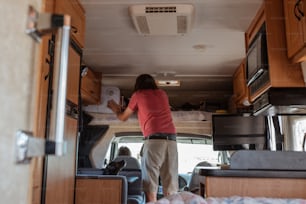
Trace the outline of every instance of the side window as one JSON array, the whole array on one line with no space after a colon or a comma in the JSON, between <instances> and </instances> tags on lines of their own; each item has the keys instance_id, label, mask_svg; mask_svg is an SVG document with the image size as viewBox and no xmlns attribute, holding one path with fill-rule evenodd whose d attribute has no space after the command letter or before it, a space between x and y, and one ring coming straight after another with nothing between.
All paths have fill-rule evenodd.
<instances>
[{"instance_id":1,"label":"side window","mask_svg":"<svg viewBox=\"0 0 306 204\"><path fill-rule=\"evenodd\" d=\"M110 144L107 151L104 162L104 166L102 166L102 168L106 167L106 165L110 162L111 150L112 145Z\"/></svg>"}]
</instances>

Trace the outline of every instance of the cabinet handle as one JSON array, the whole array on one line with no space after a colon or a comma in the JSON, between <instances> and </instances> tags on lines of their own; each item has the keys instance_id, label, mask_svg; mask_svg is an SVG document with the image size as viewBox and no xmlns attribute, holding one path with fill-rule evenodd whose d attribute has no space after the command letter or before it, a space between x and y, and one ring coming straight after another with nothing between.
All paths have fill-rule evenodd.
<instances>
[{"instance_id":1,"label":"cabinet handle","mask_svg":"<svg viewBox=\"0 0 306 204\"><path fill-rule=\"evenodd\" d=\"M304 18L304 14L300 7L301 0L297 0L294 7L294 14L295 16L298 20L299 22L303 16Z\"/></svg>"},{"instance_id":2,"label":"cabinet handle","mask_svg":"<svg viewBox=\"0 0 306 204\"><path fill-rule=\"evenodd\" d=\"M71 26L71 31L76 34L77 32L78 34L78 30L77 27L73 26Z\"/></svg>"}]
</instances>

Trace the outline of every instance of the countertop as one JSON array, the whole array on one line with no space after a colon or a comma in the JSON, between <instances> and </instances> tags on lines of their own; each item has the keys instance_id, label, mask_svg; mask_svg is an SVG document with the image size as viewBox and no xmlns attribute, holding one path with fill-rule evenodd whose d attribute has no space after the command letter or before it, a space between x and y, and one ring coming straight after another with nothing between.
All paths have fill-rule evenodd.
<instances>
[{"instance_id":1,"label":"countertop","mask_svg":"<svg viewBox=\"0 0 306 204\"><path fill-rule=\"evenodd\" d=\"M232 169L228 168L224 169L218 168L211 168L201 167L203 168L198 168L199 176L205 176L226 177L243 177L264 178L300 178L306 179L306 171L298 170L263 170L265 169L260 170L256 169L257 170L245 169Z\"/></svg>"}]
</instances>

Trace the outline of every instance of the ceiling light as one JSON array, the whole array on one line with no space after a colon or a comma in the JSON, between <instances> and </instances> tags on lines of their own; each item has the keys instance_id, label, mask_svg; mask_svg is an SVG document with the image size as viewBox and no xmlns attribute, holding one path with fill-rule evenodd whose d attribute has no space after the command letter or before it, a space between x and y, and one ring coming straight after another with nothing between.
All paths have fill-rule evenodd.
<instances>
[{"instance_id":1,"label":"ceiling light","mask_svg":"<svg viewBox=\"0 0 306 204\"><path fill-rule=\"evenodd\" d=\"M202 44L197 44L192 46L195 50L200 51L205 51L206 47L206 45Z\"/></svg>"},{"instance_id":2,"label":"ceiling light","mask_svg":"<svg viewBox=\"0 0 306 204\"><path fill-rule=\"evenodd\" d=\"M170 86L180 86L180 81L178 80L156 80L157 86L163 86L161 87Z\"/></svg>"}]
</instances>

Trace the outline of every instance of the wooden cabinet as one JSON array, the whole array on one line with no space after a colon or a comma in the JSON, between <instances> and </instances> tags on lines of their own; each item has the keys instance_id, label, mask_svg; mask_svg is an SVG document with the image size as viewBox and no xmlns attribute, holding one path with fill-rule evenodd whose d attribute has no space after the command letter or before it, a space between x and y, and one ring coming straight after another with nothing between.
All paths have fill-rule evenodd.
<instances>
[{"instance_id":1,"label":"wooden cabinet","mask_svg":"<svg viewBox=\"0 0 306 204\"><path fill-rule=\"evenodd\" d=\"M254 40L255 36L265 21L265 14L264 9L265 7L263 3L262 5L257 12L256 16L255 17L251 23L248 29L245 34L246 50L247 52L248 50L248 49L251 44L252 40Z\"/></svg>"},{"instance_id":2,"label":"wooden cabinet","mask_svg":"<svg viewBox=\"0 0 306 204\"><path fill-rule=\"evenodd\" d=\"M100 177L94 178L90 177L86 178L87 177L80 177L76 179L76 184L75 203L77 204L104 203L115 204L124 203L124 201L121 197L127 196L122 194L122 192L126 193L127 192L123 190L125 184L123 179L119 176L117 178L109 176L107 177L109 178L105 177L106 178Z\"/></svg>"},{"instance_id":3,"label":"wooden cabinet","mask_svg":"<svg viewBox=\"0 0 306 204\"><path fill-rule=\"evenodd\" d=\"M305 2L304 0L296 1L298 0L284 0L284 10L286 30L287 50L288 57L294 62L298 62L305 61L306 59L306 19L303 14L306 14L305 9L306 9Z\"/></svg>"},{"instance_id":4,"label":"wooden cabinet","mask_svg":"<svg viewBox=\"0 0 306 204\"><path fill-rule=\"evenodd\" d=\"M272 87L304 87L305 85L302 73L300 64L292 63L289 59L287 55L287 50L286 35L283 2L278 0L264 0L262 7L258 12L256 16L249 27L246 32L246 45L248 48L262 24L264 22L266 26L267 51L268 57L268 74L260 76L254 83L249 86L250 100L252 102L256 100L259 96ZM265 83L258 83L261 79ZM267 79L263 79L264 76Z\"/></svg>"},{"instance_id":5,"label":"wooden cabinet","mask_svg":"<svg viewBox=\"0 0 306 204\"><path fill-rule=\"evenodd\" d=\"M257 197L280 198L305 198L306 183L306 179L288 178L272 178L264 177L266 178L256 177L223 177L205 176L207 177L200 176L200 190L202 196L211 197L229 197L234 195L239 196Z\"/></svg>"},{"instance_id":6,"label":"wooden cabinet","mask_svg":"<svg viewBox=\"0 0 306 204\"><path fill-rule=\"evenodd\" d=\"M237 107L241 107L250 105L249 100L248 88L247 87L246 78L245 59L244 59L239 66L235 72L233 76L233 86L234 100Z\"/></svg>"},{"instance_id":7,"label":"wooden cabinet","mask_svg":"<svg viewBox=\"0 0 306 204\"><path fill-rule=\"evenodd\" d=\"M85 105L95 104L99 104L100 103L101 95L101 73L97 73L93 71L89 68L87 68L87 71L85 71L81 79L81 97L84 104Z\"/></svg>"},{"instance_id":8,"label":"wooden cabinet","mask_svg":"<svg viewBox=\"0 0 306 204\"><path fill-rule=\"evenodd\" d=\"M56 0L55 7L55 12L59 14L67 14L71 16L71 38L76 41L77 44L82 48L84 47L85 39L85 11L84 9L81 5L78 0Z\"/></svg>"},{"instance_id":9,"label":"wooden cabinet","mask_svg":"<svg viewBox=\"0 0 306 204\"><path fill-rule=\"evenodd\" d=\"M75 104L78 104L79 84L80 72L80 70L81 57L80 55L71 45L69 48L68 71L67 82L67 99Z\"/></svg>"}]
</instances>

